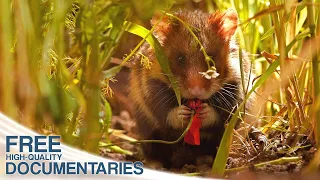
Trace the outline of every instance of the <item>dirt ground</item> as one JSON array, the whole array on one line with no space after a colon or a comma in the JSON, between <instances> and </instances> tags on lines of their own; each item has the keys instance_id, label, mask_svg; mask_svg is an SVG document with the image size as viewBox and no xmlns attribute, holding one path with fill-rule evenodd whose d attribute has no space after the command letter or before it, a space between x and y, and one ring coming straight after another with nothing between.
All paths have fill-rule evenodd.
<instances>
[{"instance_id":1,"label":"dirt ground","mask_svg":"<svg viewBox=\"0 0 320 180\"><path fill-rule=\"evenodd\" d=\"M242 176L246 177L249 172L257 175L264 176L275 179L285 177L291 179L296 179L301 172L302 168L306 166L313 157L316 150L312 145L313 143L309 141L306 137L301 138L298 148L288 148L289 137L293 138L284 133L280 134L276 132L273 137L269 137L267 144L262 145L251 139L247 140L248 143L237 143L235 140L232 145L230 155L227 164L227 177L242 177ZM122 138L117 135L111 135L110 137L113 143L119 143L120 147L133 153L132 155L126 155L119 153L110 152L105 148L101 148L101 155L110 158L121 161L129 160L130 161L142 161L145 167L154 168L154 162L149 162L145 160L139 145L130 144ZM210 176L210 173L214 158L208 156L202 158L195 164L186 164L180 169L167 169L157 166L156 169L159 170L174 172L179 174L194 173L201 176ZM112 128L119 130L123 130L124 135L135 138L134 130L135 126L134 120L127 111L122 111L118 115L114 115L112 121ZM277 162L269 162L275 160ZM244 168L242 169L235 169L237 168Z\"/></svg>"}]
</instances>

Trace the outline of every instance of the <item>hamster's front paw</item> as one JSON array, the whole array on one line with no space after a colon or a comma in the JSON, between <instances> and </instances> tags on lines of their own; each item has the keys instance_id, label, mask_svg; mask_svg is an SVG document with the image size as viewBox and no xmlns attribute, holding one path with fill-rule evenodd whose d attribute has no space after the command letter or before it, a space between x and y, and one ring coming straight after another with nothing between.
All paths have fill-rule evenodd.
<instances>
[{"instance_id":1,"label":"hamster's front paw","mask_svg":"<svg viewBox=\"0 0 320 180\"><path fill-rule=\"evenodd\" d=\"M202 127L207 127L213 125L217 122L218 118L218 115L214 109L210 105L206 103L202 103L201 105L202 109L199 113L199 116L202 120Z\"/></svg>"},{"instance_id":2,"label":"hamster's front paw","mask_svg":"<svg viewBox=\"0 0 320 180\"><path fill-rule=\"evenodd\" d=\"M188 107L184 105L182 105L180 106L175 108L171 111L169 113L167 119L167 123L172 127L176 129L186 128L190 120L191 114L192 114L192 110Z\"/></svg>"}]
</instances>

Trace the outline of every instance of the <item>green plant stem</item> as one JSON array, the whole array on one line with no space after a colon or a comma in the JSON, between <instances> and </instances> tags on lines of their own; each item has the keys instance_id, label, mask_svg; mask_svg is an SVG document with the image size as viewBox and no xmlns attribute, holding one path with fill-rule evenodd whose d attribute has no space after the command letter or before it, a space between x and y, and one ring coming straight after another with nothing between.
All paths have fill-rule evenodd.
<instances>
[{"instance_id":1,"label":"green plant stem","mask_svg":"<svg viewBox=\"0 0 320 180\"><path fill-rule=\"evenodd\" d=\"M157 140L144 140L130 141L131 144L144 143L154 143L171 144L175 144L179 142L182 138L184 138L185 135L190 128L193 121L193 117L195 113L193 110L192 112L189 123L188 124L186 128L182 134L181 134L179 138L173 141ZM117 144L118 143L113 143L115 144L111 144L107 145L107 147L109 146L113 146Z\"/></svg>"},{"instance_id":2,"label":"green plant stem","mask_svg":"<svg viewBox=\"0 0 320 180\"><path fill-rule=\"evenodd\" d=\"M319 55L318 50L314 56L313 55L312 62L313 75L314 95L314 99L318 99L316 98L319 97L320 93L320 82L319 63ZM314 8L313 6L309 6L307 7L309 23L309 27L311 35L311 38L313 38L316 40L316 28L314 16ZM316 146L319 147L320 147L320 109L315 109L315 114L314 118L315 122L315 134ZM318 42L316 41L316 47L313 48L319 49L318 48ZM314 3L314 0L310 0L307 2Z\"/></svg>"},{"instance_id":3,"label":"green plant stem","mask_svg":"<svg viewBox=\"0 0 320 180\"><path fill-rule=\"evenodd\" d=\"M68 127L66 134L66 139L65 141L69 143L72 143L73 137L72 135L74 131L76 126L76 122L78 117L78 115L80 111L78 107L73 111L73 116Z\"/></svg>"},{"instance_id":4,"label":"green plant stem","mask_svg":"<svg viewBox=\"0 0 320 180\"><path fill-rule=\"evenodd\" d=\"M265 162L264 162L257 164L254 165L255 168L261 167L269 164L282 164L290 162L296 162L302 160L302 157L283 157L278 159ZM241 167L229 169L226 170L227 173L231 172L235 172L243 170L249 168L249 166L245 166Z\"/></svg>"},{"instance_id":5,"label":"green plant stem","mask_svg":"<svg viewBox=\"0 0 320 180\"><path fill-rule=\"evenodd\" d=\"M224 133L215 159L212 168L212 172L215 174L219 175L223 175L224 174L228 156L229 156L229 150L231 145L232 135L233 130L237 122L240 111L244 106L245 101L249 98L252 93L263 83L267 80L270 75L274 72L279 65L280 63L279 58L277 58L265 72L257 81L253 86L244 99L244 100L239 106L234 114L230 120L226 129Z\"/></svg>"},{"instance_id":6,"label":"green plant stem","mask_svg":"<svg viewBox=\"0 0 320 180\"><path fill-rule=\"evenodd\" d=\"M121 67L124 66L124 65L139 49L146 40L152 33L153 32L156 25L152 27L152 28L147 34L138 44L130 53L128 56L126 56L120 65ZM126 22L124 23L128 23L128 27L127 25L128 28L125 29L128 30L131 24L130 22ZM162 18L163 17L159 18L162 19Z\"/></svg>"},{"instance_id":7,"label":"green plant stem","mask_svg":"<svg viewBox=\"0 0 320 180\"><path fill-rule=\"evenodd\" d=\"M105 98L105 97L101 95L101 98L104 103L105 114L104 123L103 131L101 131L105 134L105 138L107 143L111 143L109 136L109 130L111 126L112 115L112 111L111 107L109 103Z\"/></svg>"},{"instance_id":8,"label":"green plant stem","mask_svg":"<svg viewBox=\"0 0 320 180\"><path fill-rule=\"evenodd\" d=\"M0 106L3 109L0 109L2 111L8 116L12 118L16 118L16 111L15 107L16 107L14 95L15 86L14 75L14 68L13 53L10 52L11 47L13 44L13 24L10 3L11 5L11 0L1 0L0 5L0 26L1 30L0 31L0 44L1 42L0 51L0 70L1 76L0 74L1 84L0 95L1 99Z\"/></svg>"},{"instance_id":9,"label":"green plant stem","mask_svg":"<svg viewBox=\"0 0 320 180\"><path fill-rule=\"evenodd\" d=\"M64 30L64 17L67 11L66 10L68 6L64 3L66 2L61 2L60 0L56 0L55 3L55 11L54 28L56 28L56 39L58 43L57 44L56 49L58 58L57 65L56 79L58 87L57 92L57 97L56 97L60 105L59 109L59 113L58 115L59 119L63 119L63 121L66 117L68 112L67 113L64 107L66 107L67 106L65 97L64 96L64 89L62 88L65 82L64 83L63 70L63 66L66 66L65 65L62 61L64 57L65 51ZM62 138L66 138L65 126L64 125L60 125L59 127Z\"/></svg>"},{"instance_id":10,"label":"green plant stem","mask_svg":"<svg viewBox=\"0 0 320 180\"><path fill-rule=\"evenodd\" d=\"M301 117L302 122L306 122L305 114L304 111L303 107L302 98L301 98L298 86L298 80L296 74L297 73L294 73L293 78L294 82L293 80L293 85L296 96L298 103L299 110ZM294 146L293 144L292 146Z\"/></svg>"},{"instance_id":11,"label":"green plant stem","mask_svg":"<svg viewBox=\"0 0 320 180\"><path fill-rule=\"evenodd\" d=\"M99 59L99 43L98 39L99 33L98 33L96 24L97 18L96 14L97 9L96 9L95 5L91 4L90 3L89 8L92 12L90 19L87 23L88 23L88 27L92 28L93 32L91 38L86 39L89 43L87 45L86 56L88 64L85 69L84 74L86 82L83 90L85 94L87 102L87 106L85 115L84 119L86 128L86 131L82 134L84 138L85 148L87 151L96 153L98 150L98 144L100 140L101 136L101 129L99 121L99 113L101 109L100 98L100 84L101 72L99 64L100 60Z\"/></svg>"}]
</instances>

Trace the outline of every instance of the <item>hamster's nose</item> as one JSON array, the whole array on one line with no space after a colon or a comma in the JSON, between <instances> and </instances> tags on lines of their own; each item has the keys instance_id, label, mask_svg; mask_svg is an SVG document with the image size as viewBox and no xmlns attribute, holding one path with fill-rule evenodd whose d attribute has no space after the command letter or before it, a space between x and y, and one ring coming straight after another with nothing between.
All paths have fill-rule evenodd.
<instances>
[{"instance_id":1,"label":"hamster's nose","mask_svg":"<svg viewBox=\"0 0 320 180\"><path fill-rule=\"evenodd\" d=\"M203 95L204 91L204 89L199 87L200 86L194 86L196 87L188 88L188 90L192 96L196 97L194 98L201 97Z\"/></svg>"}]
</instances>

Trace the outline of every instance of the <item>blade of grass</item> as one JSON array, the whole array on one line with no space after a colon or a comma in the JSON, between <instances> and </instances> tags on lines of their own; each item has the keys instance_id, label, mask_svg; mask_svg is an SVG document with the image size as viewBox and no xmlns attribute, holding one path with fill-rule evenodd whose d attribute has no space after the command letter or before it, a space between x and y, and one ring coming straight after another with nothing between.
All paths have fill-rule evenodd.
<instances>
[{"instance_id":1,"label":"blade of grass","mask_svg":"<svg viewBox=\"0 0 320 180\"><path fill-rule=\"evenodd\" d=\"M175 92L178 103L181 104L181 99L180 92L177 86L175 77L173 75L170 68L169 67L169 61L167 57L164 52L163 48L162 47L156 38L151 33L153 32L154 26L150 31L143 27L137 24L133 23L129 23L126 30L128 32L139 36L143 38L143 39L135 48L124 60L120 66L121 66L129 60L142 44L146 41L154 48L157 59L161 67L161 68L168 77L170 81ZM107 74L109 78L113 73L116 73L120 71L121 67L115 67L111 69L113 70L103 72L106 76Z\"/></svg>"},{"instance_id":2,"label":"blade of grass","mask_svg":"<svg viewBox=\"0 0 320 180\"><path fill-rule=\"evenodd\" d=\"M275 28L273 27L271 28L261 36L260 41L261 41L269 37L274 34L275 30Z\"/></svg>"},{"instance_id":3,"label":"blade of grass","mask_svg":"<svg viewBox=\"0 0 320 180\"><path fill-rule=\"evenodd\" d=\"M317 99L318 96L320 96L320 81L319 62L319 53L318 50L314 56L313 55L312 62L313 75L314 95L314 99ZM316 35L316 28L314 16L314 7L312 6L308 6L307 9L308 13L307 17L309 21L309 27L311 35L311 38L314 38ZM314 114L315 128L315 136L316 146L319 147L320 147L320 109L316 109ZM315 44L317 50L318 44L318 42L317 39ZM310 0L307 2L314 3L314 0Z\"/></svg>"},{"instance_id":4,"label":"blade of grass","mask_svg":"<svg viewBox=\"0 0 320 180\"><path fill-rule=\"evenodd\" d=\"M101 74L100 76L101 71L99 71L100 67L99 52L99 39L98 41L99 34L97 30L96 23L96 12L97 14L96 7L92 4L88 4L89 11L92 13L87 12L87 19L86 23L88 23L84 27L87 32L91 32L93 34L88 34L86 41L88 42L86 50L86 55L88 63L84 72L86 82L83 91L86 92L85 95L87 102L87 107L84 119L87 130L83 133L84 137L85 149L91 152L97 153L98 149L98 144L100 140L101 136L100 137L101 128L99 122L100 102L100 82Z\"/></svg>"},{"instance_id":5,"label":"blade of grass","mask_svg":"<svg viewBox=\"0 0 320 180\"><path fill-rule=\"evenodd\" d=\"M228 155L229 157L229 150L231 145L232 135L233 130L237 122L239 114L244 105L245 102L256 89L263 84L276 69L279 66L280 62L278 57L265 72L257 81L253 86L244 99L244 102L241 103L232 117L224 133L216 156L212 167L212 171L214 174L221 175L221 176L224 174L226 166Z\"/></svg>"},{"instance_id":6,"label":"blade of grass","mask_svg":"<svg viewBox=\"0 0 320 180\"><path fill-rule=\"evenodd\" d=\"M1 83L0 87L2 88L0 91L2 94L0 95L1 99L1 107L3 112L8 116L12 118L16 117L16 108L14 92L15 87L14 80L14 67L13 54L10 50L13 43L13 23L11 11L11 5L10 7L11 1L9 0L1 0L0 5L0 28L1 26L0 35L1 44L0 49L0 55L2 55L0 62L1 64L0 69L1 73L0 77L1 79Z\"/></svg>"},{"instance_id":7,"label":"blade of grass","mask_svg":"<svg viewBox=\"0 0 320 180\"><path fill-rule=\"evenodd\" d=\"M254 164L255 169L256 168L261 167L272 164L277 164L275 165L283 164L291 162L293 162L291 163L296 162L302 160L302 157L284 157L274 160L269 161L260 163L258 164ZM241 167L229 169L226 171L227 173L232 172L236 172L241 171L245 169L249 168L249 166L244 166L242 167Z\"/></svg>"},{"instance_id":8,"label":"blade of grass","mask_svg":"<svg viewBox=\"0 0 320 180\"><path fill-rule=\"evenodd\" d=\"M37 65L37 57L38 49L40 49L40 44L39 39L35 38L37 37L35 29L36 28L31 16L30 5L25 1L17 0L13 3L15 8L17 35L17 64L18 80L17 78L18 86L19 98L23 98L25 100L20 102L21 111L24 113L25 117L22 121L23 124L36 128L38 128L38 119L34 117L36 113L37 107L38 91L39 84L38 86L36 79L38 77L38 73L39 69ZM34 17L35 19L38 17ZM24 89L28 89L27 91Z\"/></svg>"}]
</instances>

